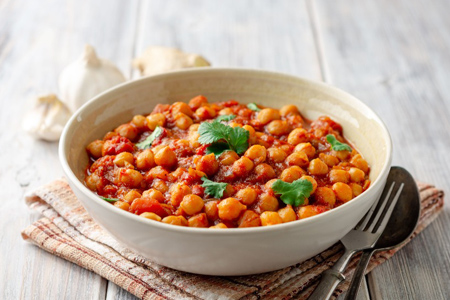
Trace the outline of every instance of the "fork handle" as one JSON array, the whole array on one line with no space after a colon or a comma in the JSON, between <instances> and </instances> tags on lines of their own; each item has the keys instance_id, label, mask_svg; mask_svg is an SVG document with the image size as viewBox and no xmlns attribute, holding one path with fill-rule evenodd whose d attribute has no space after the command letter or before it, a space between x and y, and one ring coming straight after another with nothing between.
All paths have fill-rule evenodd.
<instances>
[{"instance_id":1,"label":"fork handle","mask_svg":"<svg viewBox=\"0 0 450 300\"><path fill-rule=\"evenodd\" d=\"M345 300L356 299L363 277L364 279L364 274L369 262L371 257L375 251L373 249L369 249L364 251L363 251L362 255L358 264L356 270L354 274L348 290L346 294Z\"/></svg>"},{"instance_id":2,"label":"fork handle","mask_svg":"<svg viewBox=\"0 0 450 300\"><path fill-rule=\"evenodd\" d=\"M325 300L330 298L338 284L345 279L345 278L342 272L344 271L350 259L356 251L346 249L344 253L331 269L328 270L323 273L322 278L319 284L311 295L308 299L311 300Z\"/></svg>"}]
</instances>

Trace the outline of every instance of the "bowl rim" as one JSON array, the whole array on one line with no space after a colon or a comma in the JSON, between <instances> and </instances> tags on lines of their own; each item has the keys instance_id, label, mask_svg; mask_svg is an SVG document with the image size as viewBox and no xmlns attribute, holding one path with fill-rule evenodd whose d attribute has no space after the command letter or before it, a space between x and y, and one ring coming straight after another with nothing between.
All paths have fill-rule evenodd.
<instances>
[{"instance_id":1,"label":"bowl rim","mask_svg":"<svg viewBox=\"0 0 450 300\"><path fill-rule=\"evenodd\" d=\"M364 195L380 184L383 177L389 170L391 166L392 156L392 139L386 125L376 112L363 102L354 96L330 84L323 82L304 78L299 76L261 69L249 68L225 67L203 67L201 68L189 68L147 76L131 80L115 86L99 94L91 99L78 109L71 117L64 127L59 143L59 159L65 174L68 178L69 183L73 184L91 201L95 201L100 205L114 213L122 216L130 220L156 227L161 230L174 231L174 232L207 235L234 235L259 234L266 232L283 231L298 226L310 226L314 224L329 215L353 205L362 200ZM202 228L172 225L144 218L117 208L98 197L80 181L69 166L66 155L66 149L69 141L68 137L70 129L76 126L77 120L80 114L87 110L95 102L105 97L133 87L149 80L159 80L181 74L211 73L209 72L238 73L247 75L266 76L283 80L300 81L323 88L330 90L338 97L344 96L352 100L357 102L372 113L375 120L380 126L387 143L386 151L387 155L379 175L371 184L369 188L362 194L347 202L337 207L317 215L304 219L286 223L278 224L275 226L264 226L244 228L229 228L225 229L217 228Z\"/></svg>"}]
</instances>

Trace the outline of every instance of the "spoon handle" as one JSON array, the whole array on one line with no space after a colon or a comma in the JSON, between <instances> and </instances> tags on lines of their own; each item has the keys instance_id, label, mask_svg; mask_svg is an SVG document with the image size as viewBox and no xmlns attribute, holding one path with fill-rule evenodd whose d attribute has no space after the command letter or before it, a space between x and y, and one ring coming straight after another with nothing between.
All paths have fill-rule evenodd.
<instances>
[{"instance_id":1,"label":"spoon handle","mask_svg":"<svg viewBox=\"0 0 450 300\"><path fill-rule=\"evenodd\" d=\"M357 294L358 294L361 283L364 276L365 271L367 267L371 257L375 251L373 249L369 249L364 251L363 251L357 267L355 271L351 282L348 290L347 291L345 299L346 300L356 299Z\"/></svg>"}]
</instances>

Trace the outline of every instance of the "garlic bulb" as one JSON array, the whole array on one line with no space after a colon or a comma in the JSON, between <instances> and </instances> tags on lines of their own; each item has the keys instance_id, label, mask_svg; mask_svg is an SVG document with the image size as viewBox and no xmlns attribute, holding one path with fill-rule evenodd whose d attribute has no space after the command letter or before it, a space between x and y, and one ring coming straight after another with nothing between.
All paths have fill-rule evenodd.
<instances>
[{"instance_id":1,"label":"garlic bulb","mask_svg":"<svg viewBox=\"0 0 450 300\"><path fill-rule=\"evenodd\" d=\"M133 64L134 67L138 68L143 76L166 72L168 71L192 67L201 67L210 66L210 63L206 59L199 55L186 53L174 48L162 47L157 47L156 46L147 48L145 52L138 58L134 59Z\"/></svg>"},{"instance_id":2,"label":"garlic bulb","mask_svg":"<svg viewBox=\"0 0 450 300\"><path fill-rule=\"evenodd\" d=\"M37 98L34 108L26 114L22 124L24 130L37 138L49 141L57 141L61 134L65 125L71 116L71 112L65 104L58 99L56 95L52 94Z\"/></svg>"},{"instance_id":3,"label":"garlic bulb","mask_svg":"<svg viewBox=\"0 0 450 300\"><path fill-rule=\"evenodd\" d=\"M126 81L125 77L115 65L106 60L98 58L93 47L86 44L83 55L77 60L66 67L62 72L59 79L59 86L62 97L72 111L76 110L89 100L100 93L114 86Z\"/></svg>"}]
</instances>

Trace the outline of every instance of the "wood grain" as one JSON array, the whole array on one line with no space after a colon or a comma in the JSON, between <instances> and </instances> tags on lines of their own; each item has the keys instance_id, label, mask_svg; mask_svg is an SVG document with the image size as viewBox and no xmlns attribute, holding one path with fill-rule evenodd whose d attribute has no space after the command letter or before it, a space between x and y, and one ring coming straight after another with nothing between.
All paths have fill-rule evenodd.
<instances>
[{"instance_id":1,"label":"wood grain","mask_svg":"<svg viewBox=\"0 0 450 300\"><path fill-rule=\"evenodd\" d=\"M448 117L450 111L449 84L450 57L447 52L450 47L450 20L443 12L450 7L449 1L374 1L316 1L316 5L324 56L331 83L348 91L361 99L374 109L385 122L391 133L394 146L393 164L403 166L412 172L416 179L432 183L448 192L449 185L448 150L450 146L450 123ZM449 253L450 237L447 233L450 229L450 207L447 202L444 212L428 229L385 264L370 274L370 289L372 295L378 295L382 299L449 299L450 265Z\"/></svg>"}]
</instances>

